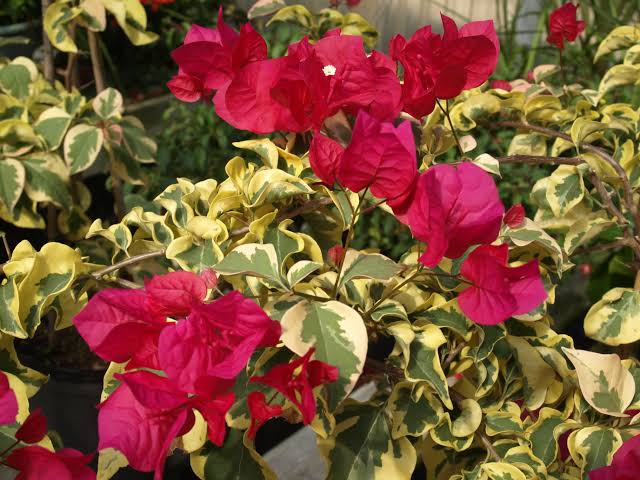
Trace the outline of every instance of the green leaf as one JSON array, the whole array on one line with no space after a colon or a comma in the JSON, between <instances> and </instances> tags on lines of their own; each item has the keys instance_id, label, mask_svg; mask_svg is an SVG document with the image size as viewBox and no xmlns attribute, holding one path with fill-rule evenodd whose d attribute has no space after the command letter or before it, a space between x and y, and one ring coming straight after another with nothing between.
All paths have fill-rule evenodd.
<instances>
[{"instance_id":1,"label":"green leaf","mask_svg":"<svg viewBox=\"0 0 640 480\"><path fill-rule=\"evenodd\" d=\"M417 460L414 448L407 438L393 439L388 419L382 406L369 403L350 403L346 405L341 413L336 416L336 427L332 436L325 440L320 438L317 443L328 464L327 478L334 480L363 480L406 479L410 478Z\"/></svg>"},{"instance_id":2,"label":"green leaf","mask_svg":"<svg viewBox=\"0 0 640 480\"><path fill-rule=\"evenodd\" d=\"M441 403L422 385L409 382L402 382L396 384L388 401L388 411L391 416L392 426L392 437L396 439L408 436L420 437L427 433L439 423L444 412Z\"/></svg>"},{"instance_id":3,"label":"green leaf","mask_svg":"<svg viewBox=\"0 0 640 480\"><path fill-rule=\"evenodd\" d=\"M611 428L601 427L587 427L572 433L569 441L570 447L570 452L572 457L581 470L584 480L588 480L588 473L596 469L610 465L614 452L622 445L622 439L619 433L615 430Z\"/></svg>"},{"instance_id":4,"label":"green leaf","mask_svg":"<svg viewBox=\"0 0 640 480\"><path fill-rule=\"evenodd\" d=\"M352 279L363 278L381 280L388 280L402 270L402 267L397 264L392 260L380 254L369 254L350 249L346 252L343 263L342 270L342 274L339 285L343 285Z\"/></svg>"},{"instance_id":5,"label":"green leaf","mask_svg":"<svg viewBox=\"0 0 640 480\"><path fill-rule=\"evenodd\" d=\"M287 273L287 282L290 287L292 287L298 283L303 280L309 275L314 272L318 270L322 267L321 263L305 260L303 260L296 263L291 267Z\"/></svg>"},{"instance_id":6,"label":"green leaf","mask_svg":"<svg viewBox=\"0 0 640 480\"><path fill-rule=\"evenodd\" d=\"M640 66L630 65L615 65L606 72L599 85L598 92L601 97L611 90L620 86L628 85L632 85L640 81Z\"/></svg>"},{"instance_id":7,"label":"green leaf","mask_svg":"<svg viewBox=\"0 0 640 480\"><path fill-rule=\"evenodd\" d=\"M26 66L17 64L9 64L0 68L0 88L14 97L23 99L29 95L29 88L31 81L31 74Z\"/></svg>"},{"instance_id":8,"label":"green leaf","mask_svg":"<svg viewBox=\"0 0 640 480\"><path fill-rule=\"evenodd\" d=\"M266 25L268 26L275 22L289 22L296 23L302 27L308 29L310 28L313 22L313 17L307 8L301 5L294 5L281 8Z\"/></svg>"},{"instance_id":9,"label":"green leaf","mask_svg":"<svg viewBox=\"0 0 640 480\"><path fill-rule=\"evenodd\" d=\"M33 156L27 159L22 162L26 172L26 180L25 191L30 198L36 202L51 202L65 209L71 208L72 200L69 185L68 173L65 165L61 158L56 155L50 154L40 156Z\"/></svg>"},{"instance_id":10,"label":"green leaf","mask_svg":"<svg viewBox=\"0 0 640 480\"><path fill-rule=\"evenodd\" d=\"M546 198L555 216L560 217L564 215L581 202L584 197L585 192L585 188L581 173L577 166L570 165L560 165L549 178L548 187L546 193Z\"/></svg>"},{"instance_id":11,"label":"green leaf","mask_svg":"<svg viewBox=\"0 0 640 480\"><path fill-rule=\"evenodd\" d=\"M103 119L108 119L119 118L124 110L122 96L119 91L112 88L107 88L101 92L93 99L92 104L93 109L98 116Z\"/></svg>"},{"instance_id":12,"label":"green leaf","mask_svg":"<svg viewBox=\"0 0 640 480\"><path fill-rule=\"evenodd\" d=\"M139 162L144 163L154 163L157 152L157 144L151 138L146 135L142 124L136 117L124 117L122 121L119 125L122 129L123 139L124 144L128 153Z\"/></svg>"},{"instance_id":13,"label":"green leaf","mask_svg":"<svg viewBox=\"0 0 640 480\"><path fill-rule=\"evenodd\" d=\"M636 25L629 25L627 26L621 26L614 29L602 40L594 57L594 63L602 56L615 51L628 48L640 42L640 31Z\"/></svg>"},{"instance_id":14,"label":"green leaf","mask_svg":"<svg viewBox=\"0 0 640 480\"><path fill-rule=\"evenodd\" d=\"M255 139L232 143L236 148L245 149L257 153L260 157L266 167L273 169L277 169L279 156L278 150L275 144L269 138L265 138L261 139Z\"/></svg>"},{"instance_id":15,"label":"green leaf","mask_svg":"<svg viewBox=\"0 0 640 480\"><path fill-rule=\"evenodd\" d=\"M32 267L29 272L20 283L18 288L19 296L19 317L29 335L33 335L40 322L41 318L56 296L67 290L75 279L82 265L81 256L77 251L66 245L52 242L45 245L40 252L35 253Z\"/></svg>"},{"instance_id":16,"label":"green leaf","mask_svg":"<svg viewBox=\"0 0 640 480\"><path fill-rule=\"evenodd\" d=\"M508 335L507 340L513 351L515 358L523 377L523 387L526 407L530 410L536 410L542 406L546 397L548 390L555 378L555 371L544 361L539 352L524 339L513 335Z\"/></svg>"},{"instance_id":17,"label":"green leaf","mask_svg":"<svg viewBox=\"0 0 640 480\"><path fill-rule=\"evenodd\" d=\"M206 446L199 454L207 458L204 469L204 479L209 480L257 480L262 479L275 480L276 476L264 460L255 450L247 440L243 438L243 432L235 429L230 429L222 447Z\"/></svg>"},{"instance_id":18,"label":"green leaf","mask_svg":"<svg viewBox=\"0 0 640 480\"><path fill-rule=\"evenodd\" d=\"M564 422L561 412L550 408L542 408L539 413L538 420L527 431L532 450L535 455L547 465L552 464L556 459L558 451L558 445L557 440L562 432L557 427L561 426Z\"/></svg>"},{"instance_id":19,"label":"green leaf","mask_svg":"<svg viewBox=\"0 0 640 480\"><path fill-rule=\"evenodd\" d=\"M196 240L189 235L185 235L177 238L168 245L166 252L166 259L175 260L180 266L184 270L200 273L206 269L213 268L222 259L223 254L217 244L212 239L202 240Z\"/></svg>"},{"instance_id":20,"label":"green leaf","mask_svg":"<svg viewBox=\"0 0 640 480\"><path fill-rule=\"evenodd\" d=\"M634 343L640 339L640 292L630 288L614 288L605 294L603 298L592 306L586 316L584 322L585 335L595 340L611 346Z\"/></svg>"},{"instance_id":21,"label":"green leaf","mask_svg":"<svg viewBox=\"0 0 640 480\"><path fill-rule=\"evenodd\" d=\"M541 135L533 133L531 134L518 134L514 136L509 146L508 155L531 155L542 156L546 155L546 151L547 151L545 138Z\"/></svg>"},{"instance_id":22,"label":"green leaf","mask_svg":"<svg viewBox=\"0 0 640 480\"><path fill-rule=\"evenodd\" d=\"M0 332L18 338L27 338L28 335L20 321L19 314L19 300L18 291L15 278L7 278L5 283L0 288Z\"/></svg>"},{"instance_id":23,"label":"green leaf","mask_svg":"<svg viewBox=\"0 0 640 480\"><path fill-rule=\"evenodd\" d=\"M257 0L252 6L247 13L247 18L250 20L261 17L270 15L276 12L281 8L286 6L285 0Z\"/></svg>"},{"instance_id":24,"label":"green leaf","mask_svg":"<svg viewBox=\"0 0 640 480\"><path fill-rule=\"evenodd\" d=\"M339 368L339 380L326 386L329 393L329 407L332 412L354 387L363 370L368 344L367 332L362 318L355 310L344 304L336 301L320 302L304 300L300 302L284 314L281 321L283 331L281 339L288 348L300 356L304 355L312 347L316 347L315 358Z\"/></svg>"},{"instance_id":25,"label":"green leaf","mask_svg":"<svg viewBox=\"0 0 640 480\"><path fill-rule=\"evenodd\" d=\"M43 138L49 150L56 150L60 145L67 129L71 122L71 116L65 111L57 107L52 107L42 112L34 126L34 131Z\"/></svg>"},{"instance_id":26,"label":"green leaf","mask_svg":"<svg viewBox=\"0 0 640 480\"><path fill-rule=\"evenodd\" d=\"M227 254L225 258L214 267L217 272L223 275L234 275L243 274L250 275L265 279L275 286L286 289L280 274L277 252L272 244L245 244L237 247Z\"/></svg>"},{"instance_id":27,"label":"green leaf","mask_svg":"<svg viewBox=\"0 0 640 480\"><path fill-rule=\"evenodd\" d=\"M571 349L562 347L563 351L574 366L576 370L581 391L586 401L595 409L604 414L619 417L625 417L624 413L633 399L636 389L635 382L632 375L622 364L618 355L614 354L600 354L583 350Z\"/></svg>"},{"instance_id":28,"label":"green leaf","mask_svg":"<svg viewBox=\"0 0 640 480\"><path fill-rule=\"evenodd\" d=\"M438 348L446 342L446 339L438 327L434 325L425 325L422 331L416 332L415 337L409 346L409 357L406 365L405 372L407 379L414 381L426 381L433 388L447 408L452 409L453 407L449 394L447 380L440 363L440 359L438 353Z\"/></svg>"},{"instance_id":29,"label":"green leaf","mask_svg":"<svg viewBox=\"0 0 640 480\"><path fill-rule=\"evenodd\" d=\"M64 145L64 154L65 160L72 174L78 173L87 169L94 163L102 147L104 139L103 131L93 126L84 124L79 124L70 129L65 138Z\"/></svg>"},{"instance_id":30,"label":"green leaf","mask_svg":"<svg viewBox=\"0 0 640 480\"><path fill-rule=\"evenodd\" d=\"M0 160L0 199L11 213L18 201L23 191L25 185L26 177L25 169L21 162L13 159Z\"/></svg>"},{"instance_id":31,"label":"green leaf","mask_svg":"<svg viewBox=\"0 0 640 480\"><path fill-rule=\"evenodd\" d=\"M74 7L70 8L69 4L63 0L59 0L50 4L45 13L44 18L44 28L53 46L59 50L69 53L76 53L78 49L70 33L70 22L76 17L82 13L82 8L78 7Z\"/></svg>"}]
</instances>

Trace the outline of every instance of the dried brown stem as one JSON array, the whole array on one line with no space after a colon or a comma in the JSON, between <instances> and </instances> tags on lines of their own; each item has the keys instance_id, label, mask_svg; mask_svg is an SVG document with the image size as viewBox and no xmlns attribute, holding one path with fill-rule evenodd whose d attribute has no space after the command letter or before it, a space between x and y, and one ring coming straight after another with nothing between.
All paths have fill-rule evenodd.
<instances>
[{"instance_id":1,"label":"dried brown stem","mask_svg":"<svg viewBox=\"0 0 640 480\"><path fill-rule=\"evenodd\" d=\"M467 344L463 342L461 342L454 348L449 352L445 358L442 363L442 367L443 371L447 369L453 361L464 348Z\"/></svg>"},{"instance_id":2,"label":"dried brown stem","mask_svg":"<svg viewBox=\"0 0 640 480\"><path fill-rule=\"evenodd\" d=\"M95 279L99 279L122 268L136 264L146 260L164 256L166 250L159 250L157 251L149 252L130 257L115 264L93 272L92 271L91 276Z\"/></svg>"},{"instance_id":3,"label":"dried brown stem","mask_svg":"<svg viewBox=\"0 0 640 480\"><path fill-rule=\"evenodd\" d=\"M495 157L498 162L503 163L532 164L570 165L579 165L586 162L579 157L553 157L529 155L509 155L511 156Z\"/></svg>"},{"instance_id":4,"label":"dried brown stem","mask_svg":"<svg viewBox=\"0 0 640 480\"><path fill-rule=\"evenodd\" d=\"M43 73L46 80L52 83L55 77L53 48L52 45L44 29L44 23L43 26L42 34L43 44ZM51 2L51 0L41 0L42 19L43 18L47 9Z\"/></svg>"},{"instance_id":5,"label":"dried brown stem","mask_svg":"<svg viewBox=\"0 0 640 480\"><path fill-rule=\"evenodd\" d=\"M622 239L615 241L611 242L602 244L598 244L588 247L583 247L575 250L571 255L581 255L606 251L625 247L630 245L628 239Z\"/></svg>"}]
</instances>

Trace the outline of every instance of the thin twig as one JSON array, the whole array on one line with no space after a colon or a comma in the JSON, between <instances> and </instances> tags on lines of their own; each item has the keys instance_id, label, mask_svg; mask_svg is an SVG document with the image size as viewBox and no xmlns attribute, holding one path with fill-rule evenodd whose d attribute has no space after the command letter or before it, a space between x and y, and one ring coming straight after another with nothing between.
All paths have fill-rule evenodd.
<instances>
[{"instance_id":1,"label":"thin twig","mask_svg":"<svg viewBox=\"0 0 640 480\"><path fill-rule=\"evenodd\" d=\"M443 371L446 370L457 356L463 349L466 345L466 343L464 342L460 342L455 348L450 351L449 352L443 361L441 366L442 366Z\"/></svg>"},{"instance_id":2,"label":"thin twig","mask_svg":"<svg viewBox=\"0 0 640 480\"><path fill-rule=\"evenodd\" d=\"M627 209L631 212L636 225L636 229L640 229L640 217L637 206L633 201L633 191L626 173L621 165L608 152L601 148L585 142L581 142L576 146L580 149L593 153L598 156L610 165L616 172L622 183L624 194L623 200ZM486 125L492 128L500 128L504 127L528 130L536 132L549 137L560 138L566 141L574 143L570 135L537 125L515 121L499 121Z\"/></svg>"},{"instance_id":3,"label":"thin twig","mask_svg":"<svg viewBox=\"0 0 640 480\"><path fill-rule=\"evenodd\" d=\"M166 250L159 250L157 251L149 252L130 257L115 264L93 272L92 271L91 276L95 279L99 279L105 276L122 268L124 268L146 260L159 257L164 256Z\"/></svg>"},{"instance_id":4,"label":"thin twig","mask_svg":"<svg viewBox=\"0 0 640 480\"><path fill-rule=\"evenodd\" d=\"M609 250L621 248L629 246L629 240L625 239L615 241L611 242L602 244L598 244L588 247L584 247L576 249L571 255L582 255L592 253L600 252Z\"/></svg>"},{"instance_id":5,"label":"thin twig","mask_svg":"<svg viewBox=\"0 0 640 480\"><path fill-rule=\"evenodd\" d=\"M534 164L568 165L574 165L576 166L586 162L580 157L553 157L529 155L509 155L511 156L495 157L495 159L500 163Z\"/></svg>"},{"instance_id":6,"label":"thin twig","mask_svg":"<svg viewBox=\"0 0 640 480\"><path fill-rule=\"evenodd\" d=\"M43 24L42 34L43 46L43 73L45 78L48 82L53 83L55 76L53 47L44 28L44 21ZM42 19L44 18L47 9L52 0L41 0Z\"/></svg>"},{"instance_id":7,"label":"thin twig","mask_svg":"<svg viewBox=\"0 0 640 480\"><path fill-rule=\"evenodd\" d=\"M88 39L91 61L96 87L97 94L103 91L106 87L102 57L98 42L97 33L88 29Z\"/></svg>"}]
</instances>

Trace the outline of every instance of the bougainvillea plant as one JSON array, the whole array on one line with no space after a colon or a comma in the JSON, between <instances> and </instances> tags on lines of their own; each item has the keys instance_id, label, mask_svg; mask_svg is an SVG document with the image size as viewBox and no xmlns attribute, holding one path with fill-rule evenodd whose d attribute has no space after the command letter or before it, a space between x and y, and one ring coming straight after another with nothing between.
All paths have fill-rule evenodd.
<instances>
[{"instance_id":1,"label":"bougainvillea plant","mask_svg":"<svg viewBox=\"0 0 640 480\"><path fill-rule=\"evenodd\" d=\"M249 24L236 31L219 18L216 30L194 26L173 56L180 69L168 86L180 100L212 102L217 114L234 127L267 136L234 144L245 153L228 161L225 179L196 182L181 177L156 198L154 212L135 207L116 225L95 221L87 235L109 246L109 260L101 263L82 250L51 242L37 252L27 241L18 245L3 268L0 375L1 463L28 477L34 468L58 468L61 478L94 478L86 466L90 458L69 449L53 452L40 416L28 417L28 399L46 379L19 363L12 339L32 336L47 312L57 329L74 325L95 354L108 363L99 413L98 477L108 479L126 465L162 478L165 458L177 449L188 452L195 475L203 479L273 479L276 475L255 448L256 439L276 416L313 429L330 479L409 479L416 470L431 480L631 480L637 471L640 424L640 364L630 354L639 338L640 284L637 278L640 244L638 108L622 101L640 80L640 29L636 26L617 27L600 45L596 59L613 54L623 62L608 69L596 91L560 82L557 65L537 66L529 80L489 83L501 49L491 20L458 25L443 14L443 35L425 26L409 38L393 37L388 55L368 48L363 38L334 28L291 45L285 57L269 58L265 40ZM549 308L556 301L556 287L592 252L615 252L636 283L632 286L613 285L583 319L586 336L600 344L593 352L576 348L572 337L556 332ZM416 243L397 261L371 249L352 248L358 220L379 208L412 233ZM548 173L531 187L533 213L518 205L503 205L496 186L503 163L525 163ZM506 155L497 157L479 151L473 135L497 130L511 133ZM314 29L332 16L325 12L308 18L306 9L285 7L273 16ZM376 390L367 401L354 400L351 393L368 383Z\"/></svg>"}]
</instances>

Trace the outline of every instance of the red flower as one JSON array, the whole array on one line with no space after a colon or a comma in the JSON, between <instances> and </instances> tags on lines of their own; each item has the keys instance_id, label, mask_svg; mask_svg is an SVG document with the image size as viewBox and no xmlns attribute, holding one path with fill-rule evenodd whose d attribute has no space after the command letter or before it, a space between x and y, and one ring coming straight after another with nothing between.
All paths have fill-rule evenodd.
<instances>
[{"instance_id":1,"label":"red flower","mask_svg":"<svg viewBox=\"0 0 640 480\"><path fill-rule=\"evenodd\" d=\"M225 24L222 13L222 8L219 9L217 28L213 30L196 25L192 26L185 39L184 44L173 51L172 56L179 67L179 72L167 85L176 97L184 101L193 102L205 96L210 92L221 88L230 82L234 74L246 64L267 58L267 45L263 38L248 24L243 25L239 34Z\"/></svg>"},{"instance_id":2,"label":"red flower","mask_svg":"<svg viewBox=\"0 0 640 480\"><path fill-rule=\"evenodd\" d=\"M216 113L224 120L236 128L262 134L267 134L279 130L294 132L304 132L312 126L312 119L308 110L311 98L311 94L295 58L282 57L248 64L234 75L233 81L220 88L214 98Z\"/></svg>"},{"instance_id":3,"label":"red flower","mask_svg":"<svg viewBox=\"0 0 640 480\"><path fill-rule=\"evenodd\" d=\"M248 394L247 402L251 418L251 423L246 435L251 439L255 439L258 429L266 422L270 419L279 416L282 412L282 407L278 405L270 406L266 401L264 393L255 391Z\"/></svg>"},{"instance_id":4,"label":"red flower","mask_svg":"<svg viewBox=\"0 0 640 480\"><path fill-rule=\"evenodd\" d=\"M416 118L421 118L434 110L436 98L448 99L456 97L461 91L479 86L488 79L495 68L500 50L499 42L492 21L472 22L463 26L460 30L451 18L441 14L444 30L443 36L433 33L430 25L419 29L408 41L400 35L396 35L391 41L390 50L393 59L401 62L404 68L404 82L402 90L404 110Z\"/></svg>"},{"instance_id":5,"label":"red flower","mask_svg":"<svg viewBox=\"0 0 640 480\"><path fill-rule=\"evenodd\" d=\"M185 319L167 326L160 335L159 344L159 354L160 364L171 380L185 392L194 393L207 393L219 388L220 380L232 381L246 365L256 348L276 345L279 339L281 331L280 324L270 319L258 304L242 296L239 292L232 292L211 303L195 306L189 316Z\"/></svg>"},{"instance_id":6,"label":"red flower","mask_svg":"<svg viewBox=\"0 0 640 480\"><path fill-rule=\"evenodd\" d=\"M509 209L506 213L504 217L504 223L511 228L516 228L520 226L524 222L525 216L525 212L524 207L520 204L516 204Z\"/></svg>"},{"instance_id":7,"label":"red flower","mask_svg":"<svg viewBox=\"0 0 640 480\"><path fill-rule=\"evenodd\" d=\"M418 175L416 159L415 142L411 128L410 122L406 121L396 127L391 123L379 121L364 111L360 111L356 120L351 141L344 153L338 174L338 181L344 186L356 193L368 187L373 195L379 198L387 198L390 204L400 204L408 197L413 189L415 179Z\"/></svg>"},{"instance_id":8,"label":"red flower","mask_svg":"<svg viewBox=\"0 0 640 480\"><path fill-rule=\"evenodd\" d=\"M153 277L149 280L145 281L145 290L159 307L163 314L167 316L176 316L183 317L189 314L193 307L202 303L206 297L207 293L207 286L205 282L201 277L190 272L182 271L177 271L164 275L158 275Z\"/></svg>"},{"instance_id":9,"label":"red flower","mask_svg":"<svg viewBox=\"0 0 640 480\"><path fill-rule=\"evenodd\" d=\"M474 245L490 243L497 238L503 218L504 208L499 198L497 189L491 175L470 162L464 162L456 168L447 164L433 166L420 176L417 185L414 199L408 211L408 223L414 236L427 244L427 250L419 260L428 267L436 266L443 257L458 258L469 248Z\"/></svg>"},{"instance_id":10,"label":"red flower","mask_svg":"<svg viewBox=\"0 0 640 480\"><path fill-rule=\"evenodd\" d=\"M320 385L336 381L338 377L338 368L317 360L309 361L316 348L311 348L304 356L288 364L274 366L266 375L251 377L250 382L256 382L271 386L280 392L296 406L302 415L304 425L311 423L316 414L316 404L313 389Z\"/></svg>"},{"instance_id":11,"label":"red flower","mask_svg":"<svg viewBox=\"0 0 640 480\"><path fill-rule=\"evenodd\" d=\"M500 89L508 91L511 91L513 87L511 85L509 81L503 80L492 80L490 86L490 88L495 89Z\"/></svg>"},{"instance_id":12,"label":"red flower","mask_svg":"<svg viewBox=\"0 0 640 480\"><path fill-rule=\"evenodd\" d=\"M541 279L537 260L533 260L521 266L513 268L508 266L508 245L503 244L498 246L482 245L469 254L463 263L461 269L461 275L472 284L458 295L458 302L462 311L473 321L482 325L494 325L502 322L514 315L521 315L529 312L541 304L548 296Z\"/></svg>"},{"instance_id":13,"label":"red flower","mask_svg":"<svg viewBox=\"0 0 640 480\"><path fill-rule=\"evenodd\" d=\"M96 474L87 465L92 459L93 455L84 455L76 450L68 448L53 452L36 445L15 449L3 463L20 472L14 480L42 480L46 479L65 480L95 480Z\"/></svg>"},{"instance_id":14,"label":"red flower","mask_svg":"<svg viewBox=\"0 0 640 480\"><path fill-rule=\"evenodd\" d=\"M230 83L218 91L214 99L217 113L226 121L237 128L258 133L270 133L277 130L301 132L313 127L318 131L326 119L341 110L354 116L361 108L379 119L390 120L396 118L400 111L401 87L396 75L394 63L379 51L367 56L360 36L339 35L339 31L332 31L313 46L306 38L290 47L286 57L250 63L236 73Z\"/></svg>"},{"instance_id":15,"label":"red flower","mask_svg":"<svg viewBox=\"0 0 640 480\"><path fill-rule=\"evenodd\" d=\"M578 7L569 2L551 12L549 19L549 34L547 38L547 42L558 47L561 51L564 47L564 41L573 42L585 27L585 21L577 21L576 15Z\"/></svg>"},{"instance_id":16,"label":"red flower","mask_svg":"<svg viewBox=\"0 0 640 480\"><path fill-rule=\"evenodd\" d=\"M114 448L122 453L134 469L145 472L155 471L155 480L162 480L165 459L175 438L188 432L194 424L193 408L199 410L208 424L208 437L211 442L219 446L223 443L226 432L225 415L233 403L234 397L232 393L226 393L210 398L189 395L177 389L169 379L144 371L115 376L122 382L117 388L99 407L98 426L100 439L98 449Z\"/></svg>"},{"instance_id":17,"label":"red flower","mask_svg":"<svg viewBox=\"0 0 640 480\"><path fill-rule=\"evenodd\" d=\"M23 443L32 444L40 442L45 436L47 432L47 420L39 407L31 413L19 429L16 431L15 438Z\"/></svg>"},{"instance_id":18,"label":"red flower","mask_svg":"<svg viewBox=\"0 0 640 480\"><path fill-rule=\"evenodd\" d=\"M341 264L344 258L346 251L344 247L340 245L335 245L329 249L327 253L327 256L330 262L337 266Z\"/></svg>"},{"instance_id":19,"label":"red flower","mask_svg":"<svg viewBox=\"0 0 640 480\"><path fill-rule=\"evenodd\" d=\"M637 480L640 467L640 435L638 435L623 443L623 444L614 454L611 465L600 468L589 472L589 480Z\"/></svg>"},{"instance_id":20,"label":"red flower","mask_svg":"<svg viewBox=\"0 0 640 480\"><path fill-rule=\"evenodd\" d=\"M329 186L333 186L335 182L338 170L340 166L345 149L337 142L317 132L311 142L309 149L309 156L310 164L314 172L322 182Z\"/></svg>"},{"instance_id":21,"label":"red flower","mask_svg":"<svg viewBox=\"0 0 640 480\"><path fill-rule=\"evenodd\" d=\"M205 298L207 290L206 285L199 276L188 272L174 272L169 274L155 277L148 282L144 290L110 289L101 291L92 298L84 309L74 319L74 324L93 352L105 360L122 363L131 360L129 367L142 366L152 367L157 366L157 342L160 332L167 326L166 317L181 317L189 312L192 305L202 302Z\"/></svg>"},{"instance_id":22,"label":"red flower","mask_svg":"<svg viewBox=\"0 0 640 480\"><path fill-rule=\"evenodd\" d=\"M18 413L18 405L16 395L10 387L9 380L7 376L4 372L0 371L0 425L5 425L14 423L16 421L16 417Z\"/></svg>"},{"instance_id":23,"label":"red flower","mask_svg":"<svg viewBox=\"0 0 640 480\"><path fill-rule=\"evenodd\" d=\"M165 317L157 313L150 298L147 293L141 290L109 289L100 292L90 299L88 304L74 319L74 323L78 331L90 348L95 353L106 361L125 362L132 359L134 364L143 364L154 361L149 357L149 353L154 351L159 333L166 324Z\"/></svg>"}]
</instances>

